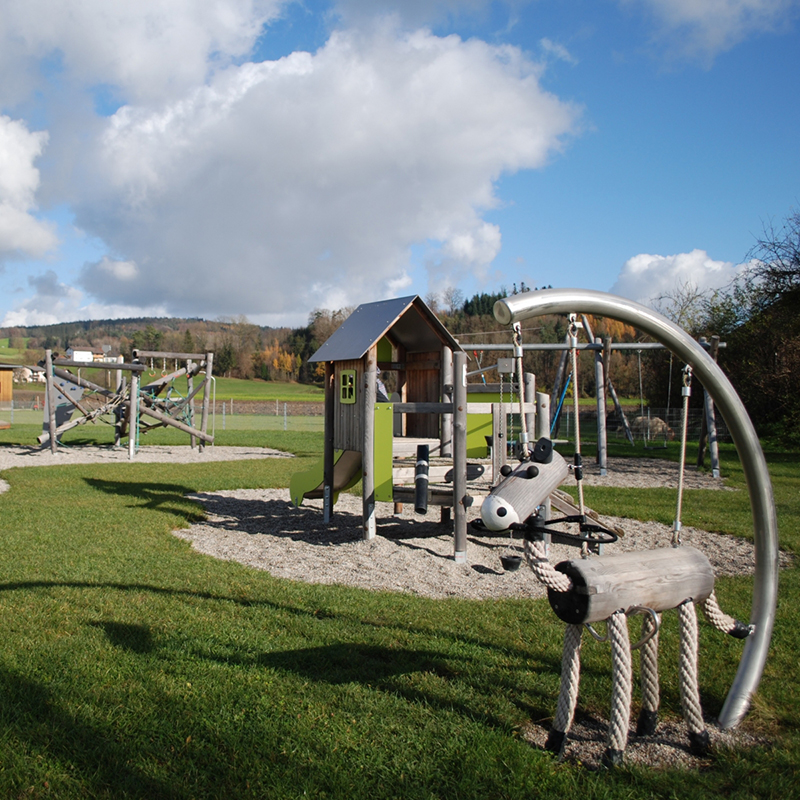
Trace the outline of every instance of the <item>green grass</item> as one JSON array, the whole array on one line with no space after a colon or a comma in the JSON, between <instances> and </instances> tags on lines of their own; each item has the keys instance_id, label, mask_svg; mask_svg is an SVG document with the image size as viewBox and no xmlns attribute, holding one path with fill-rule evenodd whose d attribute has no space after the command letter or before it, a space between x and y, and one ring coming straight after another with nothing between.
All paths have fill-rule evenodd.
<instances>
[{"instance_id":1,"label":"green grass","mask_svg":"<svg viewBox=\"0 0 800 800\"><path fill-rule=\"evenodd\" d=\"M800 701L795 690L800 633L796 598L800 589L798 569L783 572L773 647L761 687L745 725L771 736L772 746L717 754L702 771L649 770L633 767L599 773L559 763L523 742L519 730L531 721L545 725L552 715L557 693L563 628L544 601L437 601L405 595L296 583L200 555L168 533L201 517L201 508L185 498L186 493L224 488L286 486L290 473L319 457L322 436L308 431L224 432L233 441L258 434L261 443L298 452L298 459L183 465L114 464L5 470L2 475L12 489L0 497L0 617L3 621L3 654L0 663L0 797L115 798L545 798L796 797L796 773L800 760ZM718 713L741 654L741 644L702 626L701 689L707 712ZM798 454L769 451L782 536L790 550L798 548ZM609 685L608 647L585 638L579 713L607 714ZM704 513L713 529L747 534L742 492L695 492L687 500L687 515ZM668 498L632 490L593 490L589 503L609 513L622 507L640 517L670 515ZM743 578L718 581L723 607L747 615L752 581ZM676 670L663 668L662 704L666 715L679 713ZM665 615L661 661L674 666L678 644L674 615ZM723 447L723 471L734 488L742 481L731 452ZM19 431L11 429L0 442L12 442Z\"/></svg>"},{"instance_id":2,"label":"green grass","mask_svg":"<svg viewBox=\"0 0 800 800\"><path fill-rule=\"evenodd\" d=\"M236 401L281 402L303 401L324 402L324 391L319 387L296 383L287 383L257 380L246 380L217 377L216 382L216 397L218 403L228 402L233 398L235 407Z\"/></svg>"}]
</instances>

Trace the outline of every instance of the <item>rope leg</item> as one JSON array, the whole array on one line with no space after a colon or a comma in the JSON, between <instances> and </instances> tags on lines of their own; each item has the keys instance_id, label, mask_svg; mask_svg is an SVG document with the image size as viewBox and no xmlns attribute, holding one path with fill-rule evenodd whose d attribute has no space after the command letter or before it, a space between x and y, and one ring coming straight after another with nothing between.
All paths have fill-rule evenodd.
<instances>
[{"instance_id":1,"label":"rope leg","mask_svg":"<svg viewBox=\"0 0 800 800\"><path fill-rule=\"evenodd\" d=\"M680 651L679 684L682 707L689 731L690 751L696 755L706 755L709 747L709 736L704 724L700 702L698 683L698 634L696 610L694 604L690 599L678 606L680 629Z\"/></svg>"},{"instance_id":2,"label":"rope leg","mask_svg":"<svg viewBox=\"0 0 800 800\"><path fill-rule=\"evenodd\" d=\"M641 648L640 658L642 705L637 724L637 736L649 736L654 734L657 726L660 697L659 688L658 657L658 630L656 626L656 622L650 615L644 617L642 633L643 638L652 635Z\"/></svg>"},{"instance_id":3,"label":"rope leg","mask_svg":"<svg viewBox=\"0 0 800 800\"><path fill-rule=\"evenodd\" d=\"M632 670L630 643L628 634L627 619L624 611L616 611L607 621L609 639L611 646L612 668L612 704L607 748L603 757L604 766L614 766L622 763L627 741L630 721Z\"/></svg>"},{"instance_id":4,"label":"rope leg","mask_svg":"<svg viewBox=\"0 0 800 800\"><path fill-rule=\"evenodd\" d=\"M722 632L741 639L747 638L754 630L754 626L742 622L723 612L719 606L715 593L713 591L710 595L700 606L708 622L718 630Z\"/></svg>"},{"instance_id":5,"label":"rope leg","mask_svg":"<svg viewBox=\"0 0 800 800\"><path fill-rule=\"evenodd\" d=\"M563 751L566 741L567 735L572 724L577 701L580 676L580 652L583 626L570 624L566 627L562 660L560 692L554 721L544 748L560 755Z\"/></svg>"}]
</instances>

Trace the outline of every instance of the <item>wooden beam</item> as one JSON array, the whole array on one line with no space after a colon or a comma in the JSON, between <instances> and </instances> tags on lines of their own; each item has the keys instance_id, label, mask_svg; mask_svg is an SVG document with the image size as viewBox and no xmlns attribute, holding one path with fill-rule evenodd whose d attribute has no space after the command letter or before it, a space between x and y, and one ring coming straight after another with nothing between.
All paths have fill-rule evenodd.
<instances>
[{"instance_id":1,"label":"wooden beam","mask_svg":"<svg viewBox=\"0 0 800 800\"><path fill-rule=\"evenodd\" d=\"M74 367L82 369L121 370L135 372L141 372L147 369L146 365L129 363L107 362L85 362L58 358L53 361L53 365L61 367Z\"/></svg>"}]
</instances>

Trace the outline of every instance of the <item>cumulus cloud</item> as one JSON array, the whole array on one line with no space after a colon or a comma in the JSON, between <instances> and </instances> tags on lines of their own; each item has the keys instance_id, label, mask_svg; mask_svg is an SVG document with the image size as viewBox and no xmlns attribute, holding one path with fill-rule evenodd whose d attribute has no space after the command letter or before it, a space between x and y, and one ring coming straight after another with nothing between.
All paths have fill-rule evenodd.
<instances>
[{"instance_id":1,"label":"cumulus cloud","mask_svg":"<svg viewBox=\"0 0 800 800\"><path fill-rule=\"evenodd\" d=\"M621 0L626 5L642 4L652 12L657 24L656 38L665 43L669 51L684 57L708 59L728 50L751 35L778 30L789 24L797 15L798 8L796 0Z\"/></svg>"},{"instance_id":2,"label":"cumulus cloud","mask_svg":"<svg viewBox=\"0 0 800 800\"><path fill-rule=\"evenodd\" d=\"M462 270L481 275L500 249L500 231L481 217L496 204L494 182L502 173L543 166L577 127L580 111L541 89L538 67L517 48L419 31L402 35L386 28L365 33L338 32L315 54L296 52L277 61L228 67L177 102L162 104L156 112L146 105L126 105L111 118L97 146L88 150L81 196L74 205L77 224L102 240L130 266L121 270L109 260L84 267L81 286L105 303L162 304L174 312L260 315L342 304L383 296L408 284L409 247L427 241L440 249L431 256L431 271Z\"/></svg>"},{"instance_id":3,"label":"cumulus cloud","mask_svg":"<svg viewBox=\"0 0 800 800\"><path fill-rule=\"evenodd\" d=\"M667 256L644 254L639 254L626 261L610 291L615 294L646 304L650 304L661 296L671 293L683 286L690 285L701 291L726 287L744 266L711 259L705 250L696 249L690 252Z\"/></svg>"},{"instance_id":4,"label":"cumulus cloud","mask_svg":"<svg viewBox=\"0 0 800 800\"><path fill-rule=\"evenodd\" d=\"M42 80L41 59L47 59L49 69L84 85L105 84L122 89L125 96L137 101L174 97L205 81L210 71L249 54L265 24L276 18L289 0L153 0L138 0L134 3L110 3L106 0L71 0L67 3L48 0L26 0L4 3L0 23L0 98L19 100Z\"/></svg>"},{"instance_id":5,"label":"cumulus cloud","mask_svg":"<svg viewBox=\"0 0 800 800\"><path fill-rule=\"evenodd\" d=\"M30 132L23 122L13 120L6 116L0 116L0 261L9 256L26 256L41 257L55 245L57 241L52 226L36 218L33 214L36 208L35 196L40 182L39 170L33 164L41 154L48 138L47 132Z\"/></svg>"}]
</instances>

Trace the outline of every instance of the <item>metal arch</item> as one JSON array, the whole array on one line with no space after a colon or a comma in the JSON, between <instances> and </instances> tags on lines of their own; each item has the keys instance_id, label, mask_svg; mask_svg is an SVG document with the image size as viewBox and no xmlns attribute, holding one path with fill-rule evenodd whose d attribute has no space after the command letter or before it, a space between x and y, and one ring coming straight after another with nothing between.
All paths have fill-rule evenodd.
<instances>
[{"instance_id":1,"label":"metal arch","mask_svg":"<svg viewBox=\"0 0 800 800\"><path fill-rule=\"evenodd\" d=\"M515 295L495 302L494 317L504 325L542 315L581 312L605 316L625 322L650 335L690 365L695 375L709 393L726 422L742 463L753 514L755 553L755 571L750 621L756 630L747 638L737 672L720 714L719 723L724 729L736 726L746 714L750 700L760 681L767 657L776 611L778 579L778 538L776 514L772 488L765 458L752 423L741 400L722 371L701 346L682 329L653 310L635 302L611 294L581 289L550 289Z\"/></svg>"}]
</instances>

